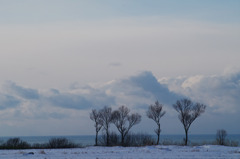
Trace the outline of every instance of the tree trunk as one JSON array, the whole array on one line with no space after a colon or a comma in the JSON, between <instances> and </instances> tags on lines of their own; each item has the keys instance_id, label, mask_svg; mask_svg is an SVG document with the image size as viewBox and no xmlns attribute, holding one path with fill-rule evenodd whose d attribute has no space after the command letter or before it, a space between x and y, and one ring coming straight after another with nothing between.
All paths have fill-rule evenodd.
<instances>
[{"instance_id":1,"label":"tree trunk","mask_svg":"<svg viewBox=\"0 0 240 159\"><path fill-rule=\"evenodd\" d=\"M158 124L157 137L158 135L157 141L157 145L159 145L160 137L160 130L161 132L160 127L160 123Z\"/></svg>"},{"instance_id":2,"label":"tree trunk","mask_svg":"<svg viewBox=\"0 0 240 159\"><path fill-rule=\"evenodd\" d=\"M158 135L157 141L157 145L159 145L160 135L158 132L157 137Z\"/></svg>"},{"instance_id":3,"label":"tree trunk","mask_svg":"<svg viewBox=\"0 0 240 159\"><path fill-rule=\"evenodd\" d=\"M121 145L124 146L124 134L121 134Z\"/></svg>"},{"instance_id":4,"label":"tree trunk","mask_svg":"<svg viewBox=\"0 0 240 159\"><path fill-rule=\"evenodd\" d=\"M189 130L185 129L185 143L186 147L188 143L188 131Z\"/></svg>"},{"instance_id":5,"label":"tree trunk","mask_svg":"<svg viewBox=\"0 0 240 159\"><path fill-rule=\"evenodd\" d=\"M95 146L98 146L98 132L96 132L95 142Z\"/></svg>"},{"instance_id":6,"label":"tree trunk","mask_svg":"<svg viewBox=\"0 0 240 159\"><path fill-rule=\"evenodd\" d=\"M107 146L109 146L109 134L108 129L106 133L107 141Z\"/></svg>"}]
</instances>

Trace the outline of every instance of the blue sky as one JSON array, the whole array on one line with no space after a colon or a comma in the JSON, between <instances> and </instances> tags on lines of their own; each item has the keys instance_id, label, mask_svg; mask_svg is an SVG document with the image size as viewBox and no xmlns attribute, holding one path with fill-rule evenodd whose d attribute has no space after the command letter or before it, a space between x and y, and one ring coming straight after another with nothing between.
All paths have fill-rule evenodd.
<instances>
[{"instance_id":1,"label":"blue sky","mask_svg":"<svg viewBox=\"0 0 240 159\"><path fill-rule=\"evenodd\" d=\"M194 0L194 1L185 0L181 1L174 0L170 1L165 0L161 1L152 0L148 1L142 0L135 0L129 1L125 0L119 1L115 0L111 1L111 0L98 1L94 0L90 1L81 1L71 0L67 1L63 0L56 0L48 1L44 0L40 1L40 0L33 1L29 0L20 1L14 0L9 1L1 1L1 15L5 15L1 19L1 23L11 23L16 24L23 23L21 24L32 23L41 23L63 21L69 21L87 20L85 21L93 20L97 20L136 16L140 17L145 16L169 16L178 18L218 22L239 22L239 1L237 0L226 1L222 0L218 0L206 1L208 0L198 1Z\"/></svg>"},{"instance_id":2,"label":"blue sky","mask_svg":"<svg viewBox=\"0 0 240 159\"><path fill-rule=\"evenodd\" d=\"M99 109L106 105L112 106L115 110L119 105L127 105L134 112L139 112L143 117L148 106L158 100L163 103L167 112L162 121L162 134L184 134L183 129L172 106L176 100L185 97L204 103L208 106L206 111L190 129L190 133L196 134L201 133L215 133L217 129L225 129L230 133L240 133L240 128L236 126L240 111L239 103L240 85L240 44L240 1L228 0L195 1L185 0L181 1L129 0L78 1L74 0L25 0L21 1L13 0L0 0L0 75L0 136L11 135L15 136L28 135L75 135L94 134L93 124L89 118L89 113L92 108ZM142 122L133 131L153 130L154 124L144 116Z\"/></svg>"}]
</instances>

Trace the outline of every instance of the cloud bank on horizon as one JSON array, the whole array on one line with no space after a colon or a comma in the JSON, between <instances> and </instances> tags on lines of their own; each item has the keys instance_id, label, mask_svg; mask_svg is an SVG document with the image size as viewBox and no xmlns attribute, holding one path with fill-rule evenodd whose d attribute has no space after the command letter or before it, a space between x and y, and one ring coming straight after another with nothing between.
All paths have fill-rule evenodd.
<instances>
[{"instance_id":1,"label":"cloud bank on horizon","mask_svg":"<svg viewBox=\"0 0 240 159\"><path fill-rule=\"evenodd\" d=\"M198 102L202 102L208 106L203 118L200 122L201 127L196 126L192 131L197 134L200 129L204 133L214 133L219 128L226 128L231 133L239 133L240 129L235 125L239 119L240 108L239 105L240 101L239 97L240 91L240 72L225 73L221 75L207 76L200 75L196 76L171 78L161 78L157 79L151 72L147 71L124 79L111 81L106 83L100 84L81 86L78 85L70 86L68 90L47 89L43 90L28 88L19 85L11 81L6 82L2 88L0 96L0 110L1 127L15 127L19 125L27 127L29 123L32 127L42 127L42 134L50 122L59 123L72 122L79 126L75 131L81 129L81 125L92 125L91 121L88 116L91 109L99 109L106 105L115 109L121 105L125 105L129 107L134 111L138 111L144 116L148 106L157 100L164 104L164 108L168 113L163 121L164 128L166 133L174 133L167 130L179 124L177 120L172 120L173 118L177 119L177 113L173 110L172 105L179 99L186 97ZM146 130L145 126L149 126L150 121L143 117L144 122L138 129L140 132ZM81 133L93 133L89 126ZM205 124L209 120L214 120L214 125ZM65 129L64 123L60 129ZM46 123L42 126L37 123ZM181 133L181 128L176 132ZM50 133L47 129L45 133ZM143 125L147 123L149 125Z\"/></svg>"}]
</instances>

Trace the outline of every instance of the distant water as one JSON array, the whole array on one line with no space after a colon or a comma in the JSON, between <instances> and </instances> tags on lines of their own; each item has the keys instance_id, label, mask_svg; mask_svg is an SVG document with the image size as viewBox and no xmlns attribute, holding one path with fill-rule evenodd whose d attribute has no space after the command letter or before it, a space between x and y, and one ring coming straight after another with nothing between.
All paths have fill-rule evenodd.
<instances>
[{"instance_id":1,"label":"distant water","mask_svg":"<svg viewBox=\"0 0 240 159\"><path fill-rule=\"evenodd\" d=\"M189 141L190 145L192 143L197 143L202 144L207 143L205 144L210 143L214 143L212 142L216 141L216 134L206 134L202 135L191 135L187 136L189 137ZM161 135L160 138L161 142L164 141L168 141L179 142L177 143L183 142L183 140L185 137L185 135ZM227 134L226 140L231 141L237 141L240 146L240 134L229 134L228 136Z\"/></svg>"},{"instance_id":2,"label":"distant water","mask_svg":"<svg viewBox=\"0 0 240 159\"><path fill-rule=\"evenodd\" d=\"M79 136L25 136L21 137L21 135L19 138L29 143L30 144L38 143L40 144L47 143L50 139L55 138L63 137L77 144L82 144L80 145L85 146L94 145L95 141L95 136L93 135L81 135ZM192 143L211 143L215 141L216 139L216 135L189 135L189 142ZM175 142L179 142L177 143L183 142L183 137L184 139L185 135L161 135L160 138L160 142L166 141ZM226 139L230 141L237 141L240 147L240 134L231 135L229 134ZM6 141L10 138L14 138L12 137L0 137L0 144ZM154 138L157 136L155 135L151 136Z\"/></svg>"},{"instance_id":3,"label":"distant water","mask_svg":"<svg viewBox=\"0 0 240 159\"><path fill-rule=\"evenodd\" d=\"M30 144L40 143L39 144L47 143L50 139L55 138L65 138L72 142L75 142L73 143L84 145L82 146L94 145L95 141L95 136L93 135L82 135L78 136L19 136L20 139L29 143ZM12 137L0 137L0 144L6 141L10 138L14 138Z\"/></svg>"}]
</instances>

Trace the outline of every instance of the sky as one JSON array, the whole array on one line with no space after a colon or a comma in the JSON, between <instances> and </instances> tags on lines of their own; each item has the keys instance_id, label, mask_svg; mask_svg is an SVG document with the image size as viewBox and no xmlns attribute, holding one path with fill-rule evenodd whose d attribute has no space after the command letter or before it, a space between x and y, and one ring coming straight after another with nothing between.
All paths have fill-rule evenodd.
<instances>
[{"instance_id":1,"label":"sky","mask_svg":"<svg viewBox=\"0 0 240 159\"><path fill-rule=\"evenodd\" d=\"M215 134L218 129L225 129L230 134L240 134L240 128L237 123L240 119L240 28L240 0L200 0L170 0L100 0L21 0L0 0L0 131L0 136L27 136L50 135L87 135L95 133L94 124L88 116L92 109L100 109L106 106L111 106L114 110L123 105L130 107L132 114L136 112L142 115L142 122L135 126L131 131L154 134L155 123L146 117L146 109L157 100L164 105L165 115L161 120L161 134L184 134L184 130L172 105L179 99L186 98L207 105L206 111L193 123L189 131L190 134ZM110 127L114 130L114 124Z\"/></svg>"}]
</instances>

